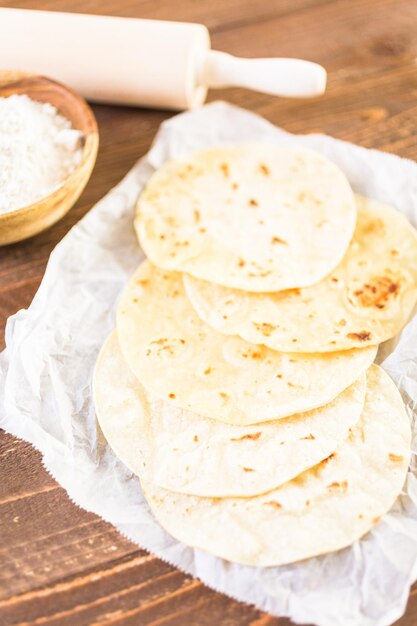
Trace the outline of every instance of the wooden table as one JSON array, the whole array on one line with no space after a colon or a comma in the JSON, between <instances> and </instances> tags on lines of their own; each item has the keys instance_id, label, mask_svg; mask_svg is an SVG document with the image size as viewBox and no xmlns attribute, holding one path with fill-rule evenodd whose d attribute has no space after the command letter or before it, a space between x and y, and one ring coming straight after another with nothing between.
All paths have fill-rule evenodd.
<instances>
[{"instance_id":1,"label":"wooden table","mask_svg":"<svg viewBox=\"0 0 417 626\"><path fill-rule=\"evenodd\" d=\"M285 100L235 89L211 95L251 109L292 132L324 132L339 138L417 159L417 1L411 0L171 0L39 0L0 1L0 5L203 22L210 28L214 47L242 56L301 56L324 64L330 73L327 94L318 100ZM63 490L43 469L40 456L31 446L3 433L0 439L0 532L1 561L0 576L0 625L41 624L45 626L193 625L262 626L288 625L290 620L274 618L212 591L121 537L113 527L74 505ZM19 309L28 306L40 282L51 250L72 226L124 175L138 157L146 152L160 123L171 114L164 112L95 105L101 136L99 158L91 181L77 206L58 224L32 240L0 249L0 323L2 332L7 317ZM413 589L406 614L397 625L410 626L417 624L417 596Z\"/></svg>"}]
</instances>

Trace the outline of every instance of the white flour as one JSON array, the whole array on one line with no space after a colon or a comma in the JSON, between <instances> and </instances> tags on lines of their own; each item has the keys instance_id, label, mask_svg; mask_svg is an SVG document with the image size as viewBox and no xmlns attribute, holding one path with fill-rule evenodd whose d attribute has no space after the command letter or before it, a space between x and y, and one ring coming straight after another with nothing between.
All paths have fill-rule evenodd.
<instances>
[{"instance_id":1,"label":"white flour","mask_svg":"<svg viewBox=\"0 0 417 626\"><path fill-rule=\"evenodd\" d=\"M24 95L13 95L6 98L0 98L0 213L8 212L28 205L45 197L61 185L65 178L75 169L81 158L82 133L72 128L70 121L58 113L56 108L49 104L37 102Z\"/></svg>"}]
</instances>

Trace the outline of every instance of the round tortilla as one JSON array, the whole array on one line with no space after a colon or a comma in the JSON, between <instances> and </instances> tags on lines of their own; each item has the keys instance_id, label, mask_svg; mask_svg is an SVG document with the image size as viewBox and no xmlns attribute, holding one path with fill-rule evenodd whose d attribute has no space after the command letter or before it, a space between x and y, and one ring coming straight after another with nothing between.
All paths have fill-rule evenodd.
<instances>
[{"instance_id":1,"label":"round tortilla","mask_svg":"<svg viewBox=\"0 0 417 626\"><path fill-rule=\"evenodd\" d=\"M410 456L410 424L399 393L387 374L375 365L368 371L367 392L363 414L348 439L328 459L277 489L257 497L212 499L173 493L142 481L145 496L156 518L167 531L180 541L226 559L249 565L268 566L285 564L344 548L368 532L391 507L403 487Z\"/></svg>"},{"instance_id":2,"label":"round tortilla","mask_svg":"<svg viewBox=\"0 0 417 626\"><path fill-rule=\"evenodd\" d=\"M281 353L262 346L256 346L236 337L225 336L213 330L198 317L187 298L180 273L160 270L146 261L138 269L122 295L117 314L117 333L122 352L130 368L147 390L181 408L231 424L244 425L282 418L327 404L362 375L373 361L377 349L373 347L328 354L303 354Z\"/></svg>"},{"instance_id":3,"label":"round tortilla","mask_svg":"<svg viewBox=\"0 0 417 626\"><path fill-rule=\"evenodd\" d=\"M153 175L139 199L135 227L142 247L152 262L161 268L187 272L197 277L227 286L252 291L276 291L314 284L324 278L343 258L354 231L356 220L356 207L353 193L346 178L337 166L318 153L298 147L278 147L272 144L243 144L235 146L210 148L191 155L186 159L166 163Z\"/></svg>"},{"instance_id":4,"label":"round tortilla","mask_svg":"<svg viewBox=\"0 0 417 626\"><path fill-rule=\"evenodd\" d=\"M316 285L286 292L257 294L235 290L184 275L187 294L200 317L215 330L230 335L238 335L254 344L264 344L275 350L301 352L328 352L378 344L396 335L408 320L417 300L417 233L404 216L394 209L363 197L357 197L358 220L353 240L342 262L329 276Z\"/></svg>"},{"instance_id":5,"label":"round tortilla","mask_svg":"<svg viewBox=\"0 0 417 626\"><path fill-rule=\"evenodd\" d=\"M365 375L325 407L285 419L252 426L233 426L176 408L169 403L155 398L145 390L125 363L114 331L105 343L96 364L93 386L97 419L108 442L119 458L137 475L163 488L186 494L215 497L256 495L272 489L288 481L329 456L348 435L350 429L357 423L363 407L365 395Z\"/></svg>"}]
</instances>

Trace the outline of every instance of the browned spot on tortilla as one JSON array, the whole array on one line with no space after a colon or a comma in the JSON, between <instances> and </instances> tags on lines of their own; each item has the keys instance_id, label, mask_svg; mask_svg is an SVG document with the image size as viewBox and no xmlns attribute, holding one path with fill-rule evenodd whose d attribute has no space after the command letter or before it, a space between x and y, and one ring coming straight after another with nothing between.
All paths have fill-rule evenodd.
<instances>
[{"instance_id":1,"label":"browned spot on tortilla","mask_svg":"<svg viewBox=\"0 0 417 626\"><path fill-rule=\"evenodd\" d=\"M267 176L270 174L270 170L264 163L260 163L262 164L259 164L259 169L260 171L263 175Z\"/></svg>"},{"instance_id":2,"label":"browned spot on tortilla","mask_svg":"<svg viewBox=\"0 0 417 626\"><path fill-rule=\"evenodd\" d=\"M253 359L257 359L261 358L261 354L258 352L252 352L251 354L251 358Z\"/></svg>"},{"instance_id":3,"label":"browned spot on tortilla","mask_svg":"<svg viewBox=\"0 0 417 626\"><path fill-rule=\"evenodd\" d=\"M263 336L268 337L271 335L274 330L278 327L269 323L259 323L253 322L253 324L258 332L260 332Z\"/></svg>"},{"instance_id":4,"label":"browned spot on tortilla","mask_svg":"<svg viewBox=\"0 0 417 626\"><path fill-rule=\"evenodd\" d=\"M392 249L390 252L392 256L396 256L399 255L399 251L395 249Z\"/></svg>"},{"instance_id":5,"label":"browned spot on tortilla","mask_svg":"<svg viewBox=\"0 0 417 626\"><path fill-rule=\"evenodd\" d=\"M280 379L282 379L283 375L281 374L277 374L276 377Z\"/></svg>"},{"instance_id":6,"label":"browned spot on tortilla","mask_svg":"<svg viewBox=\"0 0 417 626\"><path fill-rule=\"evenodd\" d=\"M220 397L226 400L229 398L228 394L224 392L219 392Z\"/></svg>"},{"instance_id":7,"label":"browned spot on tortilla","mask_svg":"<svg viewBox=\"0 0 417 626\"><path fill-rule=\"evenodd\" d=\"M348 487L348 482L346 481L339 482L335 481L328 485L327 488L329 490L341 490L346 491Z\"/></svg>"},{"instance_id":8,"label":"browned spot on tortilla","mask_svg":"<svg viewBox=\"0 0 417 626\"><path fill-rule=\"evenodd\" d=\"M252 198L250 199L249 200L249 205L254 207L258 207L259 205L257 200Z\"/></svg>"},{"instance_id":9,"label":"browned spot on tortilla","mask_svg":"<svg viewBox=\"0 0 417 626\"><path fill-rule=\"evenodd\" d=\"M331 454L320 462L318 465L321 466L323 466L327 464L330 460L336 456L335 453L333 453Z\"/></svg>"},{"instance_id":10,"label":"browned spot on tortilla","mask_svg":"<svg viewBox=\"0 0 417 626\"><path fill-rule=\"evenodd\" d=\"M303 389L303 387L302 385L298 385L291 382L292 381L287 381L287 386L293 388Z\"/></svg>"},{"instance_id":11,"label":"browned spot on tortilla","mask_svg":"<svg viewBox=\"0 0 417 626\"><path fill-rule=\"evenodd\" d=\"M194 442L198 442L199 440L198 436L196 435L194 435L194 439L193 437Z\"/></svg>"},{"instance_id":12,"label":"browned spot on tortilla","mask_svg":"<svg viewBox=\"0 0 417 626\"><path fill-rule=\"evenodd\" d=\"M331 280L332 282L337 283L339 282L339 279L336 277L332 277Z\"/></svg>"},{"instance_id":13,"label":"browned spot on tortilla","mask_svg":"<svg viewBox=\"0 0 417 626\"><path fill-rule=\"evenodd\" d=\"M301 289L299 288L295 288L291 289L288 289L284 292L286 297L299 296L301 293Z\"/></svg>"},{"instance_id":14,"label":"browned spot on tortilla","mask_svg":"<svg viewBox=\"0 0 417 626\"><path fill-rule=\"evenodd\" d=\"M283 508L283 507L281 503L275 500L273 500L265 502L265 505L271 506L276 509L279 509Z\"/></svg>"},{"instance_id":15,"label":"browned spot on tortilla","mask_svg":"<svg viewBox=\"0 0 417 626\"><path fill-rule=\"evenodd\" d=\"M277 244L288 245L288 243L284 240L277 236L273 236L271 240L272 244Z\"/></svg>"},{"instance_id":16,"label":"browned spot on tortilla","mask_svg":"<svg viewBox=\"0 0 417 626\"><path fill-rule=\"evenodd\" d=\"M210 374L212 370L211 367L207 367L204 371L204 373L203 371L204 375L208 375Z\"/></svg>"},{"instance_id":17,"label":"browned spot on tortilla","mask_svg":"<svg viewBox=\"0 0 417 626\"><path fill-rule=\"evenodd\" d=\"M305 192L302 192L298 194L297 199L299 202L303 202L306 198L307 196Z\"/></svg>"},{"instance_id":18,"label":"browned spot on tortilla","mask_svg":"<svg viewBox=\"0 0 417 626\"><path fill-rule=\"evenodd\" d=\"M390 461L395 462L402 462L404 459L404 457L400 455L397 455L393 453L389 453L388 456Z\"/></svg>"},{"instance_id":19,"label":"browned spot on tortilla","mask_svg":"<svg viewBox=\"0 0 417 626\"><path fill-rule=\"evenodd\" d=\"M298 341L297 338L292 338L291 342L292 341L294 343Z\"/></svg>"},{"instance_id":20,"label":"browned spot on tortilla","mask_svg":"<svg viewBox=\"0 0 417 626\"><path fill-rule=\"evenodd\" d=\"M220 165L220 168L224 176L227 177L229 176L229 165L225 162Z\"/></svg>"},{"instance_id":21,"label":"browned spot on tortilla","mask_svg":"<svg viewBox=\"0 0 417 626\"><path fill-rule=\"evenodd\" d=\"M251 472L256 471L252 468L242 467L242 469L246 472Z\"/></svg>"},{"instance_id":22,"label":"browned spot on tortilla","mask_svg":"<svg viewBox=\"0 0 417 626\"><path fill-rule=\"evenodd\" d=\"M204 227L200 227L199 230L200 233L206 233L206 228Z\"/></svg>"},{"instance_id":23,"label":"browned spot on tortilla","mask_svg":"<svg viewBox=\"0 0 417 626\"><path fill-rule=\"evenodd\" d=\"M253 277L262 278L267 276L271 274L272 273L269 269L268 271L260 272L256 273L252 272L248 273L249 278L250 277Z\"/></svg>"},{"instance_id":24,"label":"browned spot on tortilla","mask_svg":"<svg viewBox=\"0 0 417 626\"><path fill-rule=\"evenodd\" d=\"M346 320L342 318L342 320L341 318L337 324L339 325L337 326L345 326L346 324Z\"/></svg>"},{"instance_id":25,"label":"browned spot on tortilla","mask_svg":"<svg viewBox=\"0 0 417 626\"><path fill-rule=\"evenodd\" d=\"M177 396L173 393L170 393L169 396L170 399L175 399L176 397Z\"/></svg>"},{"instance_id":26,"label":"browned spot on tortilla","mask_svg":"<svg viewBox=\"0 0 417 626\"><path fill-rule=\"evenodd\" d=\"M137 298L133 298L133 300L131 300L135 303L138 303L139 301L139 299Z\"/></svg>"},{"instance_id":27,"label":"browned spot on tortilla","mask_svg":"<svg viewBox=\"0 0 417 626\"><path fill-rule=\"evenodd\" d=\"M243 259L239 259L238 262L238 266L240 267L244 267L245 265L245 261Z\"/></svg>"},{"instance_id":28,"label":"browned spot on tortilla","mask_svg":"<svg viewBox=\"0 0 417 626\"><path fill-rule=\"evenodd\" d=\"M396 298L398 295L400 290L401 282L398 278L395 278L389 271L382 275L373 277L359 289L354 292L354 296L356 297L359 304L363 307L372 307L383 308L390 298Z\"/></svg>"},{"instance_id":29,"label":"browned spot on tortilla","mask_svg":"<svg viewBox=\"0 0 417 626\"><path fill-rule=\"evenodd\" d=\"M310 500L306 500L305 504L307 507L310 506Z\"/></svg>"},{"instance_id":30,"label":"browned spot on tortilla","mask_svg":"<svg viewBox=\"0 0 417 626\"><path fill-rule=\"evenodd\" d=\"M189 245L189 241L176 241L174 245L177 247L185 247Z\"/></svg>"},{"instance_id":31,"label":"browned spot on tortilla","mask_svg":"<svg viewBox=\"0 0 417 626\"><path fill-rule=\"evenodd\" d=\"M231 441L254 440L252 441L254 441L258 440L260 437L262 433L260 432L256 432L258 433L250 433L242 436L238 438L232 438Z\"/></svg>"},{"instance_id":32,"label":"browned spot on tortilla","mask_svg":"<svg viewBox=\"0 0 417 626\"><path fill-rule=\"evenodd\" d=\"M377 232L377 231L384 232L385 228L384 221L379 218L373 218L375 219L370 219L363 227L363 231L365 234L369 234Z\"/></svg>"},{"instance_id":33,"label":"browned spot on tortilla","mask_svg":"<svg viewBox=\"0 0 417 626\"><path fill-rule=\"evenodd\" d=\"M359 514L358 517L358 519L363 519L364 518L363 514Z\"/></svg>"},{"instance_id":34,"label":"browned spot on tortilla","mask_svg":"<svg viewBox=\"0 0 417 626\"><path fill-rule=\"evenodd\" d=\"M199 211L195 209L194 212L194 218L196 223L198 223L200 220L200 213Z\"/></svg>"},{"instance_id":35,"label":"browned spot on tortilla","mask_svg":"<svg viewBox=\"0 0 417 626\"><path fill-rule=\"evenodd\" d=\"M239 184L235 182L233 183L232 184L232 188L233 190L237 190L239 188Z\"/></svg>"},{"instance_id":36,"label":"browned spot on tortilla","mask_svg":"<svg viewBox=\"0 0 417 626\"><path fill-rule=\"evenodd\" d=\"M144 279L140 279L136 281L140 286L144 286L143 287L148 285L149 284L149 280Z\"/></svg>"},{"instance_id":37,"label":"browned spot on tortilla","mask_svg":"<svg viewBox=\"0 0 417 626\"><path fill-rule=\"evenodd\" d=\"M370 340L372 336L370 332L368 331L361 331L357 333L349 333L346 335L349 339L362 341L366 341Z\"/></svg>"},{"instance_id":38,"label":"browned spot on tortilla","mask_svg":"<svg viewBox=\"0 0 417 626\"><path fill-rule=\"evenodd\" d=\"M163 234L162 234L158 237L162 240L166 239L165 238L165 235Z\"/></svg>"},{"instance_id":39,"label":"browned spot on tortilla","mask_svg":"<svg viewBox=\"0 0 417 626\"><path fill-rule=\"evenodd\" d=\"M160 339L152 341L151 344L154 345L163 345L169 340L166 338L160 338Z\"/></svg>"},{"instance_id":40,"label":"browned spot on tortilla","mask_svg":"<svg viewBox=\"0 0 417 626\"><path fill-rule=\"evenodd\" d=\"M301 440L315 440L315 436L314 435L310 433L309 435L301 438Z\"/></svg>"},{"instance_id":41,"label":"browned spot on tortilla","mask_svg":"<svg viewBox=\"0 0 417 626\"><path fill-rule=\"evenodd\" d=\"M380 516L377 516L372 519L372 524L374 524L374 525L378 523L379 522L381 518Z\"/></svg>"},{"instance_id":42,"label":"browned spot on tortilla","mask_svg":"<svg viewBox=\"0 0 417 626\"><path fill-rule=\"evenodd\" d=\"M329 342L331 346L332 345L336 344L336 342L337 341L333 340Z\"/></svg>"}]
</instances>

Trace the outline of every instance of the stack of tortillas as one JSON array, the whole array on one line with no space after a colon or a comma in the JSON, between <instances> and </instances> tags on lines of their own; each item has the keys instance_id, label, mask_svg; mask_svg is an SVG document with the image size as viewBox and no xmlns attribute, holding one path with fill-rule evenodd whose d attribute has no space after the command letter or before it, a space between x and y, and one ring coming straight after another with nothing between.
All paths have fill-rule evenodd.
<instances>
[{"instance_id":1,"label":"stack of tortillas","mask_svg":"<svg viewBox=\"0 0 417 626\"><path fill-rule=\"evenodd\" d=\"M417 299L417 235L412 227L398 211L363 197L355 197L344 174L323 156L304 149L259 144L212 148L165 165L153 175L140 198L135 223L139 241L148 258L137 270L120 299L116 329L103 346L95 370L94 389L97 415L103 431L115 453L139 477L150 508L163 527L177 539L218 556L244 564L268 566L292 562L346 547L371 529L391 507L403 487L410 456L410 424L399 393L387 374L373 363L378 344L396 335L409 319Z\"/></svg>"}]
</instances>

